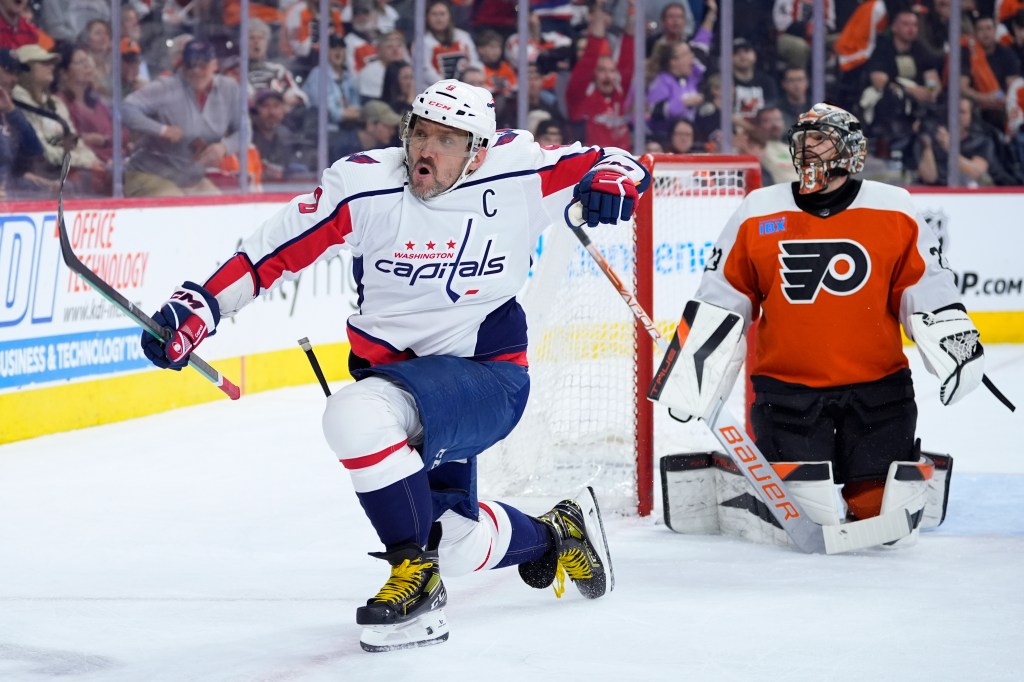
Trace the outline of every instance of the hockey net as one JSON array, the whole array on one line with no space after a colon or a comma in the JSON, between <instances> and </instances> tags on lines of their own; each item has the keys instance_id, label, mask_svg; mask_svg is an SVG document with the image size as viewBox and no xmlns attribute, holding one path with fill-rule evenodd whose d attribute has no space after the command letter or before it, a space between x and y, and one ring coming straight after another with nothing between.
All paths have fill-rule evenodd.
<instances>
[{"instance_id":1,"label":"hockey net","mask_svg":"<svg viewBox=\"0 0 1024 682\"><path fill-rule=\"evenodd\" d=\"M675 422L645 398L653 368L661 360L646 331L639 327L617 292L567 228L553 224L542 238L531 278L520 299L527 313L530 337L531 396L522 420L511 435L478 458L481 497L486 499L545 498L553 502L574 494L586 484L594 487L603 509L647 515L654 509L653 474L657 459L667 453L715 449L716 443L703 424ZM753 157L710 155L646 155L641 160L653 174L652 188L643 196L633 225L595 228L587 233L665 335L670 339L686 302L694 292L719 232L745 195L760 184L759 162ZM742 382L732 399L743 412Z\"/></svg>"}]
</instances>

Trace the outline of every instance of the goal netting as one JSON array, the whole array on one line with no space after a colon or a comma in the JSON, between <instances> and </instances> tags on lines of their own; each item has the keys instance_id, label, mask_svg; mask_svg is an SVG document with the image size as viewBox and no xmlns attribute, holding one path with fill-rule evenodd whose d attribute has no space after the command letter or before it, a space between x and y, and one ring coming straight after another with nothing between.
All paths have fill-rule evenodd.
<instances>
[{"instance_id":1,"label":"goal netting","mask_svg":"<svg viewBox=\"0 0 1024 682\"><path fill-rule=\"evenodd\" d=\"M576 493L582 486L593 485L603 509L648 514L654 509L653 473L658 457L668 453L714 449L717 444L702 424L680 424L645 399L652 371L661 358L612 285L566 227L553 224L542 237L532 276L520 299L527 313L530 337L531 396L522 420L511 435L478 458L481 498L545 498L553 502ZM647 155L641 160L652 171L653 185L643 198L633 225L589 229L588 235L667 337L671 337L686 301L695 290L720 230L747 192L759 185L759 163L751 157L699 155ZM744 410L742 380L731 400L738 415Z\"/></svg>"}]
</instances>

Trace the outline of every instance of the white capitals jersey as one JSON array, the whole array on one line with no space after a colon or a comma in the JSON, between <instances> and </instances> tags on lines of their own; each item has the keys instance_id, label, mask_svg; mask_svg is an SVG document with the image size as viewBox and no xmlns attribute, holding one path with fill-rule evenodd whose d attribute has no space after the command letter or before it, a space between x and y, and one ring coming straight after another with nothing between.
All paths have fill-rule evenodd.
<instances>
[{"instance_id":1,"label":"white capitals jersey","mask_svg":"<svg viewBox=\"0 0 1024 682\"><path fill-rule=\"evenodd\" d=\"M542 147L524 130L506 130L498 133L482 166L453 191L423 202L410 192L402 148L367 151L342 158L323 173L321 185L309 194L296 197L243 242L242 249L216 272L204 285L218 300L223 315L230 316L282 280L291 280L303 269L320 260L334 257L342 247L353 252L359 311L348 319L348 335L354 354L375 365L419 356L450 355L483 360L506 360L526 365L526 320L515 297L526 281L538 235L550 224L561 225L576 182L594 166L615 170L639 184L647 173L633 158L622 150L580 146Z\"/></svg>"}]
</instances>

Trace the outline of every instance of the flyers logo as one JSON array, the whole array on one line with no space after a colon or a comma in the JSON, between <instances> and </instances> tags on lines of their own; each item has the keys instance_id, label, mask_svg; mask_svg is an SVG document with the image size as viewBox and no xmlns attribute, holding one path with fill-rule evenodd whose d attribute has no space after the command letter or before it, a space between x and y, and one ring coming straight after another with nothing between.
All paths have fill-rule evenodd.
<instances>
[{"instance_id":1,"label":"flyers logo","mask_svg":"<svg viewBox=\"0 0 1024 682\"><path fill-rule=\"evenodd\" d=\"M848 240L833 240L807 241L779 241L781 272L783 280L782 291L788 301L797 304L813 303L822 289L839 296L851 295L860 289L868 279L871 267L867 251L858 243Z\"/></svg>"}]
</instances>

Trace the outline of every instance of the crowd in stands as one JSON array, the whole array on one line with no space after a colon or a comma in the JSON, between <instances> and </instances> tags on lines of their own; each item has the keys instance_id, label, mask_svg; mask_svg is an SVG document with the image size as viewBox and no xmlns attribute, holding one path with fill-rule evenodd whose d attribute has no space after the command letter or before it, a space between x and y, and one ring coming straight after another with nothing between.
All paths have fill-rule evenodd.
<instances>
[{"instance_id":1,"label":"crowd in stands","mask_svg":"<svg viewBox=\"0 0 1024 682\"><path fill-rule=\"evenodd\" d=\"M325 118L329 161L363 149L399 144L400 124L415 95L413 0L329 0L326 68L320 68L320 0L254 0L249 3L247 83L242 83L240 0L0 0L0 199L42 199L55 197L63 156L70 152L72 171L66 191L73 196L111 196L116 117L119 121L124 196L183 196L237 191L240 168L245 167L254 191L306 185L317 177L319 126ZM456 77L494 93L499 127L519 127L517 91L527 88L527 127L542 144L584 143L633 149L634 71L644 74L645 152L714 153L722 151L722 69L732 69L732 151L759 156L767 183L794 180L786 131L809 105L814 0L734 0L731 63L719 64L719 0L644 0L643 37L634 36L635 0L531 0L527 37L518 36L515 0L427 0L420 83ZM951 135L959 134L961 186L1024 185L1021 160L1024 155L1024 0L962 0L962 17L951 17L951 0L825 0L826 98L861 118L870 144L867 175L899 184L946 185ZM948 127L949 21L962 22L959 127ZM113 45L110 13L120 7L120 42ZM524 45L529 65L524 84L516 68ZM634 43L641 38L646 62L634 65ZM119 60L120 85L113 88L114 60Z\"/></svg>"}]
</instances>

